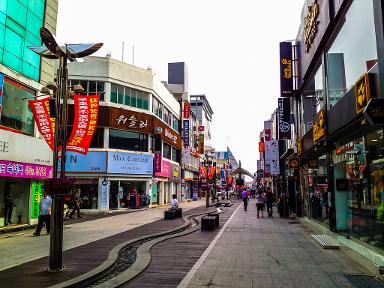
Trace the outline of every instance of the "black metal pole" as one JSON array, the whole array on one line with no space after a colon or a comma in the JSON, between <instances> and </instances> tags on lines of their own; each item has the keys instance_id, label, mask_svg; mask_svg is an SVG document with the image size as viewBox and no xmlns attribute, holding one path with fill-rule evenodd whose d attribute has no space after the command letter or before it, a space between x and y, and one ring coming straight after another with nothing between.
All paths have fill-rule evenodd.
<instances>
[{"instance_id":1,"label":"black metal pole","mask_svg":"<svg viewBox=\"0 0 384 288\"><path fill-rule=\"evenodd\" d=\"M61 144L61 156L60 179L65 177L66 146L67 114L67 57L61 57L58 78L57 82L59 83L59 96L57 100L58 112L58 118L56 118L56 128L54 152L54 163L55 167L54 172L54 179L58 179L58 164L59 160L58 153L58 148ZM63 246L63 217L64 205L63 196L59 194L55 194L53 201L53 216L51 220L50 250L49 259L49 269L52 271L58 271L63 270L62 258Z\"/></svg>"}]
</instances>

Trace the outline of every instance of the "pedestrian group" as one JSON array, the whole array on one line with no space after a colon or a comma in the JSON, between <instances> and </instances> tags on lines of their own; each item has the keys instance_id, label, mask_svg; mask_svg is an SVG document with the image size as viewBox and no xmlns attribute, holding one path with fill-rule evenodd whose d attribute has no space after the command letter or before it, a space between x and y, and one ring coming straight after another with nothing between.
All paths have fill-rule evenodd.
<instances>
[{"instance_id":1,"label":"pedestrian group","mask_svg":"<svg viewBox=\"0 0 384 288\"><path fill-rule=\"evenodd\" d=\"M268 215L269 218L273 218L273 204L275 201L275 197L270 187L266 187L268 188L259 188L256 192L255 190L251 191L247 191L247 189L243 188L241 195L244 205L244 210L247 211L249 198L251 197L256 199L257 214L257 218L263 218L264 214L265 206L267 211Z\"/></svg>"}]
</instances>

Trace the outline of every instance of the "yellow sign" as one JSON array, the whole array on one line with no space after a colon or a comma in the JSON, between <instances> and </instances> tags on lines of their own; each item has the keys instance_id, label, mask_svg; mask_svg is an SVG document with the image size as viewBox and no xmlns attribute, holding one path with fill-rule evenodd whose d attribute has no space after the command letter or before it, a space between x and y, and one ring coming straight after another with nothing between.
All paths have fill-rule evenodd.
<instances>
[{"instance_id":1,"label":"yellow sign","mask_svg":"<svg viewBox=\"0 0 384 288\"><path fill-rule=\"evenodd\" d=\"M292 169L299 169L299 159L295 157L296 158L290 158L289 161L289 168Z\"/></svg>"},{"instance_id":2,"label":"yellow sign","mask_svg":"<svg viewBox=\"0 0 384 288\"><path fill-rule=\"evenodd\" d=\"M318 167L318 161L315 159L311 160L308 162L309 169L310 168L314 169Z\"/></svg>"},{"instance_id":3,"label":"yellow sign","mask_svg":"<svg viewBox=\"0 0 384 288\"><path fill-rule=\"evenodd\" d=\"M304 33L305 52L308 53L317 33L318 29L317 27L318 25L318 21L317 21L319 14L319 6L317 2L317 0L315 0L313 4L314 5L308 6L308 13L306 17L305 15L304 22L304 28L303 35Z\"/></svg>"},{"instance_id":4,"label":"yellow sign","mask_svg":"<svg viewBox=\"0 0 384 288\"><path fill-rule=\"evenodd\" d=\"M302 141L303 140L299 139L297 141L297 154L299 157L302 153Z\"/></svg>"},{"instance_id":5,"label":"yellow sign","mask_svg":"<svg viewBox=\"0 0 384 288\"><path fill-rule=\"evenodd\" d=\"M364 109L371 97L370 90L368 73L366 73L356 82L355 87L356 111L357 113L358 114L364 110Z\"/></svg>"},{"instance_id":6,"label":"yellow sign","mask_svg":"<svg viewBox=\"0 0 384 288\"><path fill-rule=\"evenodd\" d=\"M321 110L318 115L318 119L314 120L313 127L313 141L316 142L324 136L325 136L326 132L326 114L325 110Z\"/></svg>"}]
</instances>

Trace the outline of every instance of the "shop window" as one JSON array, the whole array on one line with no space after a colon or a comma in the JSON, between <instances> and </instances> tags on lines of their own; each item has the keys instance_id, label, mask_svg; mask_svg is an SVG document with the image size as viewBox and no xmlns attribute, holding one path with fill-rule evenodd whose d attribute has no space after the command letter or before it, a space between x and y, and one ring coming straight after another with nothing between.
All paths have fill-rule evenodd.
<instances>
[{"instance_id":1,"label":"shop window","mask_svg":"<svg viewBox=\"0 0 384 288\"><path fill-rule=\"evenodd\" d=\"M171 160L171 146L169 144L163 143L163 157Z\"/></svg>"},{"instance_id":2,"label":"shop window","mask_svg":"<svg viewBox=\"0 0 384 288\"><path fill-rule=\"evenodd\" d=\"M26 134L32 135L34 131L34 122L33 115L26 99L33 99L35 95L35 91L5 77L3 92L3 98L2 111L0 115L0 125L8 127L13 129L18 130Z\"/></svg>"},{"instance_id":3,"label":"shop window","mask_svg":"<svg viewBox=\"0 0 384 288\"><path fill-rule=\"evenodd\" d=\"M97 209L98 207L98 179L94 178L96 179L84 180L78 180L82 182L80 183L82 184L75 184L75 189L80 189L80 201L81 199L80 208L83 209Z\"/></svg>"},{"instance_id":4,"label":"shop window","mask_svg":"<svg viewBox=\"0 0 384 288\"><path fill-rule=\"evenodd\" d=\"M135 151L148 152L148 135L139 133L119 130L114 129L110 129L109 134L109 148L126 150Z\"/></svg>"},{"instance_id":5,"label":"shop window","mask_svg":"<svg viewBox=\"0 0 384 288\"><path fill-rule=\"evenodd\" d=\"M138 208L146 205L142 200L144 199L146 188L146 182L134 181L110 181L110 194L109 205L110 209L129 208Z\"/></svg>"},{"instance_id":6,"label":"shop window","mask_svg":"<svg viewBox=\"0 0 384 288\"><path fill-rule=\"evenodd\" d=\"M346 91L350 89L361 76L372 68L377 61L377 54L373 8L373 0L354 0L351 5L345 17L345 21L327 54L327 58L328 92L331 106L335 105L341 97L342 98Z\"/></svg>"}]
</instances>

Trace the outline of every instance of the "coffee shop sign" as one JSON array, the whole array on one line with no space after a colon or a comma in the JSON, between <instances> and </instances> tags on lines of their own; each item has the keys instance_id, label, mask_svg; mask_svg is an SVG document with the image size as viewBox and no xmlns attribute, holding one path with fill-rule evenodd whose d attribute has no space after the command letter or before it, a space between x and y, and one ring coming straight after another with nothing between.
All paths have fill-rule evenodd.
<instances>
[{"instance_id":1,"label":"coffee shop sign","mask_svg":"<svg viewBox=\"0 0 384 288\"><path fill-rule=\"evenodd\" d=\"M172 133L171 131L166 128L165 131L165 136L170 139L171 139L173 143L177 144L177 136Z\"/></svg>"},{"instance_id":2,"label":"coffee shop sign","mask_svg":"<svg viewBox=\"0 0 384 288\"><path fill-rule=\"evenodd\" d=\"M148 125L148 120L142 121L144 120L139 120L133 115L129 117L128 117L124 115L120 115L117 119L116 117L117 125L123 124L124 126L128 121L128 128L140 128L142 129L147 127Z\"/></svg>"}]
</instances>

